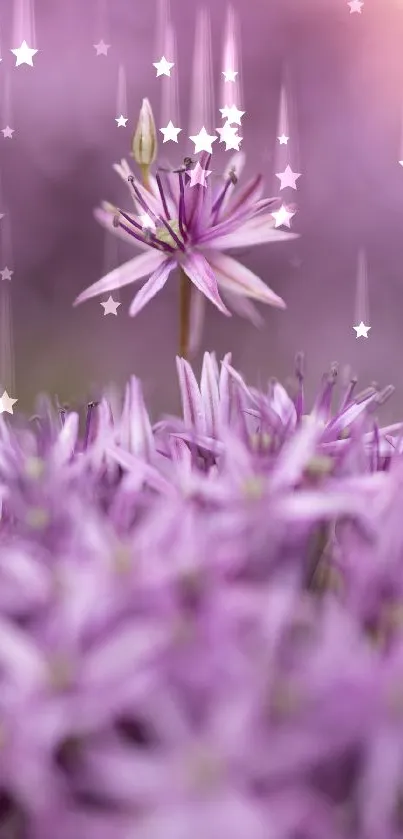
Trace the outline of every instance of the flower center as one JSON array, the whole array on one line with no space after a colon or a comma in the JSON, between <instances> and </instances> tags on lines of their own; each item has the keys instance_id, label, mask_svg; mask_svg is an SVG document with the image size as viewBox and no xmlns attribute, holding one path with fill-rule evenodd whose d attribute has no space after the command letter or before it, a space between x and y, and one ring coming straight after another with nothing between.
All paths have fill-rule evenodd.
<instances>
[{"instance_id":1,"label":"flower center","mask_svg":"<svg viewBox=\"0 0 403 839\"><path fill-rule=\"evenodd\" d=\"M176 249L177 247L177 243L167 228L163 225L159 225L155 228L154 233L155 237L160 241ZM178 238L181 238L181 233L179 225L179 221L175 219L170 219L169 224Z\"/></svg>"}]
</instances>

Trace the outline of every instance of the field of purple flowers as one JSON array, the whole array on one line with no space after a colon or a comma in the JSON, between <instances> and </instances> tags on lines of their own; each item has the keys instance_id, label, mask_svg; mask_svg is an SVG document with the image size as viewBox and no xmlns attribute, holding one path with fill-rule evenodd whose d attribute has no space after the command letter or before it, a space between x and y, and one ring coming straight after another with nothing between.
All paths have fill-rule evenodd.
<instances>
[{"instance_id":1,"label":"field of purple flowers","mask_svg":"<svg viewBox=\"0 0 403 839\"><path fill-rule=\"evenodd\" d=\"M331 405L338 370L325 376L311 412L304 404L302 358L297 358L295 387L291 396L274 380L261 392L249 386L232 367L229 354L219 366L214 355L205 353L200 385L185 359L176 360L184 415L151 425L138 380L128 382L122 405L112 396L89 406L84 435L80 435L78 414L54 409L43 399L31 423L10 425L0 416L0 488L2 511L0 538L0 836L12 839L236 839L393 839L402 836L403 688L402 598L403 526L403 469L401 425L381 429L374 415L389 392L371 388L357 396L352 381L333 412Z\"/></svg>"}]
</instances>

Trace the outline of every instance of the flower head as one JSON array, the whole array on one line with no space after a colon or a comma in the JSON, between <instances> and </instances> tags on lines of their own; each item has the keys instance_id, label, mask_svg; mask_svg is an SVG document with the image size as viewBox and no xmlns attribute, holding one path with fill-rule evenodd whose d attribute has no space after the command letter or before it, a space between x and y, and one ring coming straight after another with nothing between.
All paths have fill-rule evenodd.
<instances>
[{"instance_id":1,"label":"flower head","mask_svg":"<svg viewBox=\"0 0 403 839\"><path fill-rule=\"evenodd\" d=\"M276 230L270 209L275 199L262 199L262 176L256 176L241 190L237 190L238 177L246 159L240 151L234 157L221 182L214 185L212 175L206 181L190 177L192 161L187 158L183 167L175 171L158 169L155 177L147 175L146 185L136 178L125 160L114 168L128 185L134 205L134 213L116 209L107 204L95 211L96 218L105 226L125 239L141 247L143 253L114 270L80 294L75 303L80 303L95 296L135 282L148 275L148 281L134 299L129 310L131 316L136 315L163 287L174 268L179 267L192 283L192 309L197 307L196 300L200 293L226 315L230 314L226 305L256 323L258 319L253 300L281 308L285 307L284 301L250 270L233 258L224 254L224 250L290 239L296 235ZM152 112L148 100L144 100L133 144L133 154L141 166L149 167L155 155ZM203 152L197 165L207 171L212 155Z\"/></svg>"}]
</instances>

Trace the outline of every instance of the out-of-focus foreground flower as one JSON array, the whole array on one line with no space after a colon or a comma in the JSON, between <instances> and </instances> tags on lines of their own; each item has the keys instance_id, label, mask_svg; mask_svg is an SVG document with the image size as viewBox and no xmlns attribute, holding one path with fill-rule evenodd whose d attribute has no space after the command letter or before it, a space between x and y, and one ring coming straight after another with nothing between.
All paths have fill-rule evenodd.
<instances>
[{"instance_id":1,"label":"out-of-focus foreground flower","mask_svg":"<svg viewBox=\"0 0 403 839\"><path fill-rule=\"evenodd\" d=\"M262 199L263 180L261 175L256 176L238 193L235 188L245 162L245 154L237 152L217 184L214 171L208 179L203 173L209 170L211 155L203 152L192 170L192 160L186 158L184 167L174 172L158 169L155 178L149 171L156 154L155 125L149 100L144 100L138 126L133 141L133 153L142 173L142 180L136 178L126 160L113 167L129 187L134 205L134 213L121 210L107 204L96 210L96 218L106 227L142 249L143 253L110 272L79 295L76 304L140 280L148 275L149 279L135 297L128 312L133 317L162 289L174 269L179 267L181 278L181 312L182 326L181 355L187 355L189 337L194 344L204 299L208 299L224 314L231 314L223 300L237 313L258 324L260 317L252 301L285 308L283 300L249 269L222 251L295 238L295 234L277 230L269 207L273 208L276 199Z\"/></svg>"},{"instance_id":2,"label":"out-of-focus foreground flower","mask_svg":"<svg viewBox=\"0 0 403 839\"><path fill-rule=\"evenodd\" d=\"M311 413L304 407L302 363L297 361L297 387L292 399L278 382L271 382L264 393L248 386L226 357L220 367L214 356L206 353L199 385L188 362L177 359L184 417L166 418L152 427L137 379L129 381L121 408L106 398L90 406L83 437L76 413L55 412L43 401L34 420L11 427L0 417L0 836L12 839L223 839L385 839L402 836L403 672L402 598L403 594L403 471L401 425L380 428L373 412L388 394L371 389L355 397L352 381L335 414L330 408L337 370L325 377Z\"/></svg>"}]
</instances>

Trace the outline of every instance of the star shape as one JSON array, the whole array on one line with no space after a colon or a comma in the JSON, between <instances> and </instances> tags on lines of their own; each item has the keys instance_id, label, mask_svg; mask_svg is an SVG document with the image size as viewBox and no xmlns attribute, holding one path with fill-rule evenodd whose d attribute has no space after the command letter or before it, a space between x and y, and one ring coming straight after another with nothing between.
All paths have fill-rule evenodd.
<instances>
[{"instance_id":1,"label":"star shape","mask_svg":"<svg viewBox=\"0 0 403 839\"><path fill-rule=\"evenodd\" d=\"M114 300L112 296L110 295L107 301L103 302L102 301L100 305L104 308L104 316L110 314L117 315L117 308L122 304L119 302Z\"/></svg>"},{"instance_id":2,"label":"star shape","mask_svg":"<svg viewBox=\"0 0 403 839\"><path fill-rule=\"evenodd\" d=\"M226 146L226 151L233 149L238 151L243 138L238 135L236 127L232 126L228 122L221 128L216 128L217 132L220 136L220 142L225 142Z\"/></svg>"},{"instance_id":3,"label":"star shape","mask_svg":"<svg viewBox=\"0 0 403 839\"><path fill-rule=\"evenodd\" d=\"M235 123L241 126L241 119L246 112L241 111L234 105L230 106L232 107L226 106L220 110L223 119L226 119L229 124Z\"/></svg>"},{"instance_id":4,"label":"star shape","mask_svg":"<svg viewBox=\"0 0 403 839\"><path fill-rule=\"evenodd\" d=\"M355 13L355 12L360 14L362 13L361 8L364 5L363 0L350 0L350 2L348 2L348 4L350 8L350 14Z\"/></svg>"},{"instance_id":5,"label":"star shape","mask_svg":"<svg viewBox=\"0 0 403 839\"><path fill-rule=\"evenodd\" d=\"M33 57L39 50L30 48L25 40L23 40L21 46L18 48L9 50L16 56L16 67L17 67L23 64L26 64L33 67Z\"/></svg>"},{"instance_id":6,"label":"star shape","mask_svg":"<svg viewBox=\"0 0 403 839\"><path fill-rule=\"evenodd\" d=\"M159 62L152 63L157 70L157 77L162 76L160 75L165 75L170 77L170 70L174 67L174 63L170 62L163 56Z\"/></svg>"},{"instance_id":7,"label":"star shape","mask_svg":"<svg viewBox=\"0 0 403 839\"><path fill-rule=\"evenodd\" d=\"M204 187L207 187L206 178L211 174L211 170L204 169L200 164L198 160L196 164L192 170L187 170L190 177L190 187L193 187L198 184Z\"/></svg>"},{"instance_id":8,"label":"star shape","mask_svg":"<svg viewBox=\"0 0 403 839\"><path fill-rule=\"evenodd\" d=\"M301 173L294 173L288 164L286 168L283 173L277 173L276 176L280 179L281 183L280 190L281 190L287 187L290 187L297 190L296 181L301 175Z\"/></svg>"},{"instance_id":9,"label":"star shape","mask_svg":"<svg viewBox=\"0 0 403 839\"><path fill-rule=\"evenodd\" d=\"M399 160L401 161L398 161L401 166L403 166L403 160Z\"/></svg>"},{"instance_id":10,"label":"star shape","mask_svg":"<svg viewBox=\"0 0 403 839\"><path fill-rule=\"evenodd\" d=\"M173 124L171 119L168 124L165 128L161 128L160 131L164 135L163 143L170 141L178 142L178 135L182 129L180 128L176 128Z\"/></svg>"},{"instance_id":11,"label":"star shape","mask_svg":"<svg viewBox=\"0 0 403 839\"><path fill-rule=\"evenodd\" d=\"M362 320L359 325L353 327L353 328L356 332L356 337L363 337L367 338L368 336L368 332L371 328L370 326L366 326Z\"/></svg>"},{"instance_id":12,"label":"star shape","mask_svg":"<svg viewBox=\"0 0 403 839\"><path fill-rule=\"evenodd\" d=\"M11 127L7 125L4 129L1 130L4 138L9 138L11 139L14 132L14 129L10 128Z\"/></svg>"},{"instance_id":13,"label":"star shape","mask_svg":"<svg viewBox=\"0 0 403 839\"><path fill-rule=\"evenodd\" d=\"M121 114L118 118L114 118L117 123L117 127L126 127L126 124L128 120L128 118L126 118L122 115Z\"/></svg>"},{"instance_id":14,"label":"star shape","mask_svg":"<svg viewBox=\"0 0 403 839\"><path fill-rule=\"evenodd\" d=\"M98 43L93 45L96 51L96 55L98 56L102 55L107 56L108 51L110 47L110 45L105 43L102 38Z\"/></svg>"},{"instance_id":15,"label":"star shape","mask_svg":"<svg viewBox=\"0 0 403 839\"><path fill-rule=\"evenodd\" d=\"M8 413L13 414L13 405L19 400L10 398L10 397L5 390L0 400L0 415L4 412Z\"/></svg>"},{"instance_id":16,"label":"star shape","mask_svg":"<svg viewBox=\"0 0 403 839\"><path fill-rule=\"evenodd\" d=\"M212 135L208 135L204 125L198 135L190 136L189 138L195 145L195 149L194 153L196 154L200 152L205 151L208 153L212 153L212 143L217 140L217 137Z\"/></svg>"},{"instance_id":17,"label":"star shape","mask_svg":"<svg viewBox=\"0 0 403 839\"><path fill-rule=\"evenodd\" d=\"M230 70L225 70L223 71L222 72L222 76L223 74L225 78L225 82L235 82L235 79L238 74L238 71Z\"/></svg>"},{"instance_id":18,"label":"star shape","mask_svg":"<svg viewBox=\"0 0 403 839\"><path fill-rule=\"evenodd\" d=\"M1 278L2 282L4 280L11 280L11 278L14 272L15 271L11 270L6 266L3 270L0 271Z\"/></svg>"},{"instance_id":19,"label":"star shape","mask_svg":"<svg viewBox=\"0 0 403 839\"><path fill-rule=\"evenodd\" d=\"M289 228L290 226L290 220L296 213L288 211L284 205L282 205L279 210L271 213L271 214L275 220L275 226L276 228L283 225Z\"/></svg>"},{"instance_id":20,"label":"star shape","mask_svg":"<svg viewBox=\"0 0 403 839\"><path fill-rule=\"evenodd\" d=\"M278 137L278 138L280 145L287 145L289 138L289 137L284 134L283 134Z\"/></svg>"}]
</instances>

